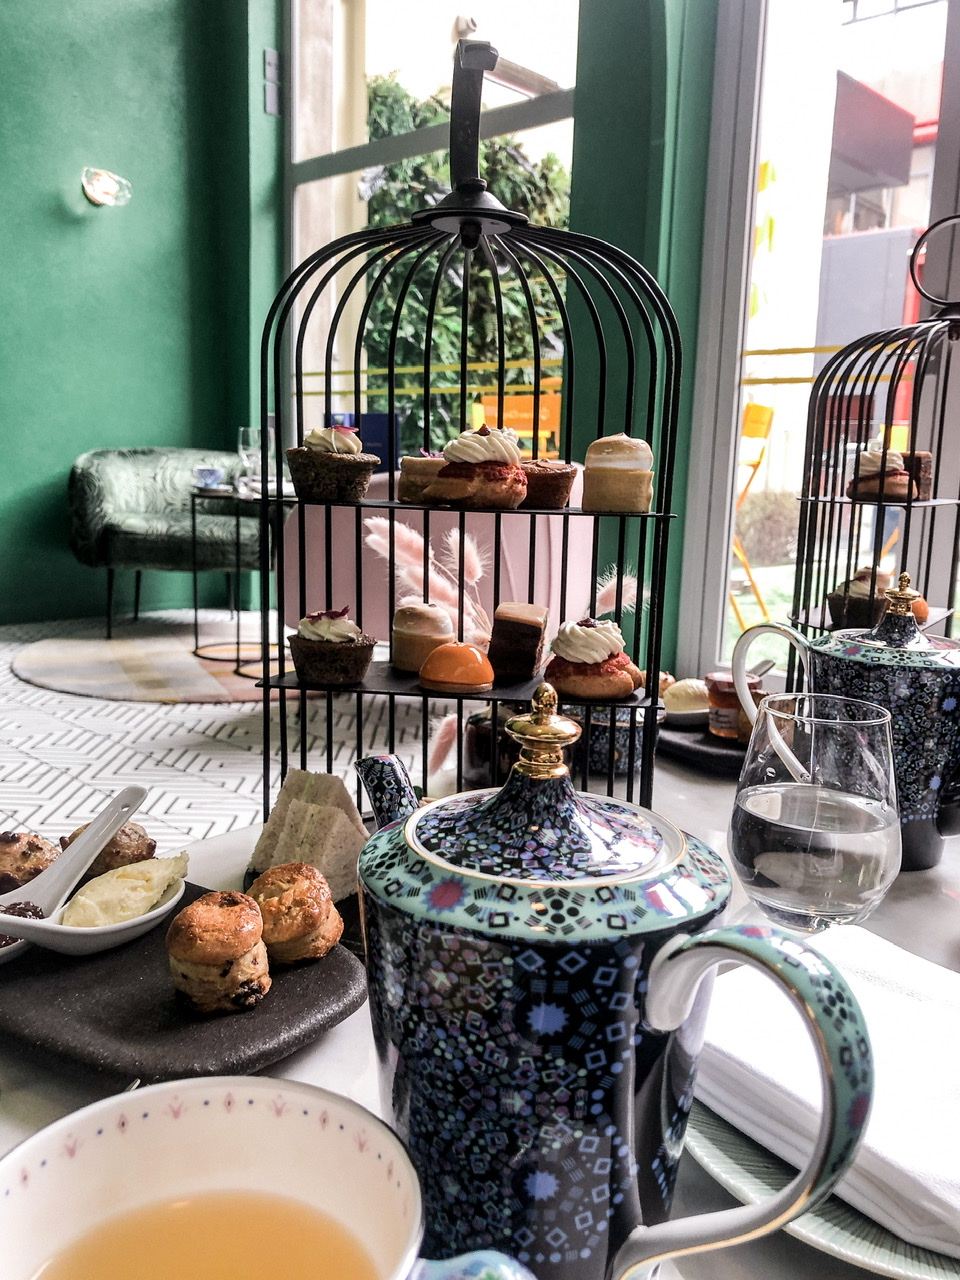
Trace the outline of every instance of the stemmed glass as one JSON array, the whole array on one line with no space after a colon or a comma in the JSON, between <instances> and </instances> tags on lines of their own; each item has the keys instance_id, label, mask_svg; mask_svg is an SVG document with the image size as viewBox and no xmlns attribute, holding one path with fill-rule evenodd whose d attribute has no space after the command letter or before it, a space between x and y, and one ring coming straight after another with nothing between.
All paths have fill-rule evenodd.
<instances>
[{"instance_id":1,"label":"stemmed glass","mask_svg":"<svg viewBox=\"0 0 960 1280\"><path fill-rule=\"evenodd\" d=\"M782 926L810 933L832 925L860 922L875 909L899 872L901 840L893 766L890 711L857 699L825 694L768 695L761 703L739 782L728 838L733 864L748 896L766 915Z\"/></svg>"},{"instance_id":2,"label":"stemmed glass","mask_svg":"<svg viewBox=\"0 0 960 1280\"><path fill-rule=\"evenodd\" d=\"M238 452L242 466L238 487L241 492L260 494L262 483L262 435L260 426L242 426L238 433ZM273 428L268 428L267 450L268 454L268 477L272 480L275 470L275 460L273 454Z\"/></svg>"}]
</instances>

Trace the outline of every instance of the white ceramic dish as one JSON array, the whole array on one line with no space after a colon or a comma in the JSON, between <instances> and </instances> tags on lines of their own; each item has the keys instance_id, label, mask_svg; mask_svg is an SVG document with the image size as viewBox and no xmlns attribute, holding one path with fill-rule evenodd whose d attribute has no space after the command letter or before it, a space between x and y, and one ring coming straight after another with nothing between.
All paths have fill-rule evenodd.
<instances>
[{"instance_id":1,"label":"white ceramic dish","mask_svg":"<svg viewBox=\"0 0 960 1280\"><path fill-rule=\"evenodd\" d=\"M833 1195L817 1207L784 1226L784 1230L818 1250L874 1273L902 1280L956 1280L960 1275L960 1261L907 1243ZM755 1203L782 1187L796 1172L701 1104L694 1102L684 1144L697 1161L717 1182L744 1203Z\"/></svg>"},{"instance_id":2,"label":"white ceramic dish","mask_svg":"<svg viewBox=\"0 0 960 1280\"><path fill-rule=\"evenodd\" d=\"M71 1114L31 1136L0 1161L0 1232L3 1280L33 1280L57 1254L100 1223L127 1211L213 1193L234 1192L283 1197L320 1210L336 1220L363 1246L379 1280L465 1280L469 1276L491 1280L534 1280L527 1270L500 1254L485 1250L442 1262L416 1262L423 1229L422 1201L417 1176L402 1143L389 1127L354 1101L311 1085L288 1080L242 1076L211 1076L178 1080L112 1096ZM288 1274L281 1254L268 1274L278 1277ZM313 1274L325 1274L321 1258Z\"/></svg>"},{"instance_id":3,"label":"white ceramic dish","mask_svg":"<svg viewBox=\"0 0 960 1280\"><path fill-rule=\"evenodd\" d=\"M26 885L0 896L0 907L19 901L28 901L40 909L43 919L36 919L4 915L0 917L5 926L0 931L3 936L19 938L18 942L0 948L0 964L9 962L33 942L73 954L87 954L117 945L138 935L129 926L138 924L140 919L109 927L117 932L107 935L101 930L98 938L90 937L81 946L72 940L67 947L53 944L62 932L72 933L84 932L59 925L58 918L71 893L99 853L139 807L148 794L142 786L126 787L98 813L79 836L42 872Z\"/></svg>"},{"instance_id":4,"label":"white ceramic dish","mask_svg":"<svg viewBox=\"0 0 960 1280\"><path fill-rule=\"evenodd\" d=\"M418 1182L401 1143L385 1125L355 1103L310 1085L270 1078L219 1076L178 1080L112 1096L73 1113L34 1134L0 1161L0 1237L3 1241L3 1280L32 1280L48 1260L97 1223L126 1210L165 1201L230 1190L286 1196L329 1212L363 1241L383 1280L406 1276L415 1259L421 1230L421 1204Z\"/></svg>"},{"instance_id":5,"label":"white ceramic dish","mask_svg":"<svg viewBox=\"0 0 960 1280\"><path fill-rule=\"evenodd\" d=\"M133 940L154 927L172 911L184 893L185 881L178 878L164 893L155 907L148 912L129 920L110 925L83 928L59 923L65 909L65 904L52 916L41 920L15 917L0 917L0 931L51 950L70 955L87 955L112 948ZM13 947L4 950L13 951Z\"/></svg>"}]
</instances>

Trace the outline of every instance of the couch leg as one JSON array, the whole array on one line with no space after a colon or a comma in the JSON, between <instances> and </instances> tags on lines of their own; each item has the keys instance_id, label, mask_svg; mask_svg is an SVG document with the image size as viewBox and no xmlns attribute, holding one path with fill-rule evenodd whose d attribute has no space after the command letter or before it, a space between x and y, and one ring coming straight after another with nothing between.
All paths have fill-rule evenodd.
<instances>
[{"instance_id":1,"label":"couch leg","mask_svg":"<svg viewBox=\"0 0 960 1280\"><path fill-rule=\"evenodd\" d=\"M108 640L112 638L114 593L115 579L115 571L112 567L108 567L107 572L107 620L106 637Z\"/></svg>"},{"instance_id":2,"label":"couch leg","mask_svg":"<svg viewBox=\"0 0 960 1280\"><path fill-rule=\"evenodd\" d=\"M134 621L138 621L140 609L142 575L142 571L136 569L135 574L134 597L134 610L133 617Z\"/></svg>"}]
</instances>

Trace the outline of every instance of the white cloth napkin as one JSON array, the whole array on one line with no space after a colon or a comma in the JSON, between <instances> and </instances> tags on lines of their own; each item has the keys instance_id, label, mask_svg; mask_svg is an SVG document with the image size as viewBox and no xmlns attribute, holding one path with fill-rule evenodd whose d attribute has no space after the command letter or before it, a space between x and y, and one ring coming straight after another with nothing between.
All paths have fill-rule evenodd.
<instances>
[{"instance_id":1,"label":"white cloth napkin","mask_svg":"<svg viewBox=\"0 0 960 1280\"><path fill-rule=\"evenodd\" d=\"M836 1191L841 1198L909 1243L960 1258L960 975L919 958L859 927L835 927L809 942L838 967L861 1004L874 1050L876 1080L873 1108L855 1161ZM812 1045L797 1013L769 979L743 965L717 977L695 1093L706 1106L763 1146L796 1167L803 1163L811 1150L820 1106L820 1082Z\"/></svg>"}]
</instances>

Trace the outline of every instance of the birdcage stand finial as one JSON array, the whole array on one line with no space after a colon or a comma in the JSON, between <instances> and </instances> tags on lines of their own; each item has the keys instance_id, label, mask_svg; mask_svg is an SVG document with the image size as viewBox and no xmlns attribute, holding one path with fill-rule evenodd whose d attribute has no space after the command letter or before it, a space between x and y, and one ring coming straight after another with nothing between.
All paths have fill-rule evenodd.
<instances>
[{"instance_id":1,"label":"birdcage stand finial","mask_svg":"<svg viewBox=\"0 0 960 1280\"><path fill-rule=\"evenodd\" d=\"M452 86L450 128L450 167L452 191L437 206L412 214L412 222L427 222L441 230L461 233L466 240L475 240L479 234L499 234L513 227L528 223L526 215L507 209L489 190L479 171L480 112L484 71L495 69L499 54L488 41L459 40L455 52Z\"/></svg>"}]
</instances>

